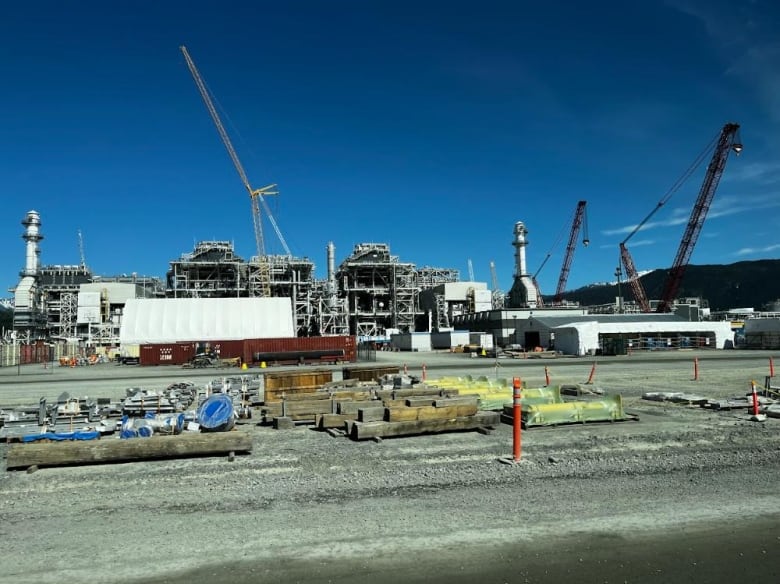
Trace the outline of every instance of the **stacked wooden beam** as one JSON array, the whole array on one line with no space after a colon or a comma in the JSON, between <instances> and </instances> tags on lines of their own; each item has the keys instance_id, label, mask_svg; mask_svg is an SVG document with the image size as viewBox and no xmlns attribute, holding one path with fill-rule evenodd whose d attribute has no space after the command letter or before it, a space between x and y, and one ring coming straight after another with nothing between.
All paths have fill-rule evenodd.
<instances>
[{"instance_id":1,"label":"stacked wooden beam","mask_svg":"<svg viewBox=\"0 0 780 584\"><path fill-rule=\"evenodd\" d=\"M345 422L344 430L346 435L354 440L379 439L384 438L476 429L489 429L501 422L498 412L487 412L479 411L477 397L439 397L432 399L428 397L416 397L403 400L387 400L382 408L372 408L358 411L358 420Z\"/></svg>"}]
</instances>

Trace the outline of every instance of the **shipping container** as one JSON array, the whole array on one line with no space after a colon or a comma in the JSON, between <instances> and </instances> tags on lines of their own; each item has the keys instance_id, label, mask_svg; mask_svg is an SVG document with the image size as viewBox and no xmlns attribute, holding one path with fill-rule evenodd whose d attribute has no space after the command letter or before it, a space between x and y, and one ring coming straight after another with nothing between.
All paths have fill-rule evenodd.
<instances>
[{"instance_id":1,"label":"shipping container","mask_svg":"<svg viewBox=\"0 0 780 584\"><path fill-rule=\"evenodd\" d=\"M391 336L391 344L397 349L403 351L432 351L431 340L431 333L423 332L416 332L414 333L407 333L395 334Z\"/></svg>"},{"instance_id":2,"label":"shipping container","mask_svg":"<svg viewBox=\"0 0 780 584\"><path fill-rule=\"evenodd\" d=\"M41 341L34 344L19 345L19 364L39 364L51 361L53 357L52 348Z\"/></svg>"},{"instance_id":3,"label":"shipping container","mask_svg":"<svg viewBox=\"0 0 780 584\"><path fill-rule=\"evenodd\" d=\"M159 344L141 345L139 351L140 365L182 365L190 361L195 354L194 347L192 343L168 343L166 344Z\"/></svg>"},{"instance_id":4,"label":"shipping container","mask_svg":"<svg viewBox=\"0 0 780 584\"><path fill-rule=\"evenodd\" d=\"M493 341L493 337L491 333L477 332L473 332L469 334L469 344L477 346L484 349L493 349L494 344Z\"/></svg>"},{"instance_id":5,"label":"shipping container","mask_svg":"<svg viewBox=\"0 0 780 584\"><path fill-rule=\"evenodd\" d=\"M310 337L263 339L252 339L244 341L243 352L243 360L247 363L266 363L267 365L282 364L353 362L357 360L356 345L356 340L354 336L324 336L320 337Z\"/></svg>"},{"instance_id":6,"label":"shipping container","mask_svg":"<svg viewBox=\"0 0 780 584\"><path fill-rule=\"evenodd\" d=\"M459 346L469 345L470 341L470 336L469 331L446 331L440 332L431 333L431 348L435 350L438 349L450 349Z\"/></svg>"}]
</instances>

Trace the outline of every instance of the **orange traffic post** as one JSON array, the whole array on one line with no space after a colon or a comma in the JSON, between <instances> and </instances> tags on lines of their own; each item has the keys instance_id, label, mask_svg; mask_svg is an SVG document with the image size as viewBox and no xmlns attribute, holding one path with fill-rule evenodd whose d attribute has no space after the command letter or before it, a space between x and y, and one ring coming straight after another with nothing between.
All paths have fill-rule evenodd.
<instances>
[{"instance_id":1,"label":"orange traffic post","mask_svg":"<svg viewBox=\"0 0 780 584\"><path fill-rule=\"evenodd\" d=\"M550 384L550 378L549 369L546 365L544 368L545 374L545 386L549 386Z\"/></svg>"},{"instance_id":2,"label":"orange traffic post","mask_svg":"<svg viewBox=\"0 0 780 584\"><path fill-rule=\"evenodd\" d=\"M770 355L769 360L769 375L770 377L774 377L774 366L773 359Z\"/></svg>"},{"instance_id":3,"label":"orange traffic post","mask_svg":"<svg viewBox=\"0 0 780 584\"><path fill-rule=\"evenodd\" d=\"M423 364L422 367L422 381L426 381L427 377L427 369L425 364Z\"/></svg>"},{"instance_id":4,"label":"orange traffic post","mask_svg":"<svg viewBox=\"0 0 780 584\"><path fill-rule=\"evenodd\" d=\"M699 378L699 367L698 358L694 358L694 375L693 380L698 382Z\"/></svg>"},{"instance_id":5,"label":"orange traffic post","mask_svg":"<svg viewBox=\"0 0 780 584\"><path fill-rule=\"evenodd\" d=\"M585 384L592 384L593 382L594 377L596 369L596 362L594 361L592 365L588 379Z\"/></svg>"},{"instance_id":6,"label":"orange traffic post","mask_svg":"<svg viewBox=\"0 0 780 584\"><path fill-rule=\"evenodd\" d=\"M522 412L521 404L522 396L522 382L520 377L513 377L513 458L514 462L519 462L521 458L521 434Z\"/></svg>"},{"instance_id":7,"label":"orange traffic post","mask_svg":"<svg viewBox=\"0 0 780 584\"><path fill-rule=\"evenodd\" d=\"M406 363L404 363L403 367L403 371L404 375L408 375L408 368Z\"/></svg>"}]
</instances>

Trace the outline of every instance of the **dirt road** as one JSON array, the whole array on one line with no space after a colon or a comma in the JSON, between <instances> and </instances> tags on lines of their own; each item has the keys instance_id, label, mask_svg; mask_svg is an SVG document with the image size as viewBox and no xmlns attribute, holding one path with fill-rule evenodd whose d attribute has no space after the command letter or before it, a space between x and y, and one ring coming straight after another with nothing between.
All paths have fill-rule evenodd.
<instances>
[{"instance_id":1,"label":"dirt road","mask_svg":"<svg viewBox=\"0 0 780 584\"><path fill-rule=\"evenodd\" d=\"M676 387L688 390L690 357L686 355L678 362L633 363L602 367L600 382L608 392L621 389L640 421L528 430L523 435L523 462L513 467L496 462L512 452L511 426L503 425L490 435L467 432L359 443L300 427L285 432L247 424L240 428L253 434L254 451L233 461L211 458L44 469L34 473L4 472L0 475L0 583L83 581L111 582L351 582L733 582L760 575L763 581L776 581L780 538L780 420L752 423L745 412L723 412L640 400L642 390ZM744 393L747 381L761 371L761 358L734 352L737 360L725 362L713 378L692 388L716 396ZM588 374L589 363L577 363L576 377ZM3 378L0 391L18 391Z\"/></svg>"}]
</instances>

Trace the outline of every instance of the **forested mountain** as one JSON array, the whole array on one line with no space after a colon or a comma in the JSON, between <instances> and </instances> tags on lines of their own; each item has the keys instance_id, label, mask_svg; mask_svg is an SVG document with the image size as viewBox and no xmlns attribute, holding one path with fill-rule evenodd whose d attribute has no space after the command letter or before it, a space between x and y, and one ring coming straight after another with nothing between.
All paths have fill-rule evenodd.
<instances>
[{"instance_id":1,"label":"forested mountain","mask_svg":"<svg viewBox=\"0 0 780 584\"><path fill-rule=\"evenodd\" d=\"M780 309L780 260L759 260L755 261L744 261L726 265L689 265L686 270L677 296L681 298L686 297L700 297L708 301L711 310L716 311L737 308L754 308L758 310L773 310ZM617 283L590 285L565 293L564 298L570 301L578 301L582 306L614 303L618 293ZM668 269L651 271L640 278L649 299L659 299L669 273ZM627 282L623 281L621 285L621 291L626 301L633 300Z\"/></svg>"}]
</instances>

